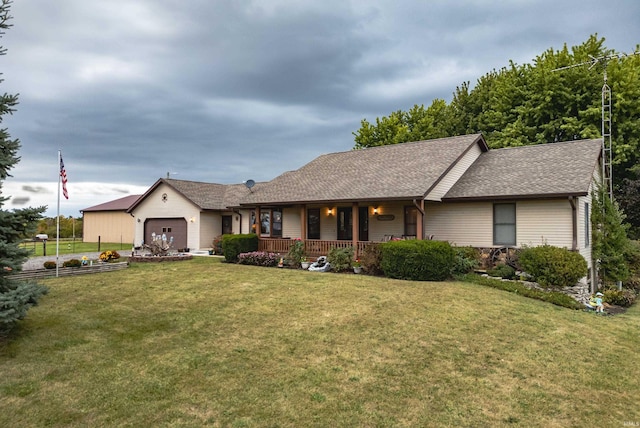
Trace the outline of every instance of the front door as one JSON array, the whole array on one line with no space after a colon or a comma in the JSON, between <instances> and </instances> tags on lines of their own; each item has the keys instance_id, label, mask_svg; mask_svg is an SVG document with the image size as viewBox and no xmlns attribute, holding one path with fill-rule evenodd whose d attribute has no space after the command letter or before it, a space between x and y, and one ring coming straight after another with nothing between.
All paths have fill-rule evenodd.
<instances>
[{"instance_id":1,"label":"front door","mask_svg":"<svg viewBox=\"0 0 640 428\"><path fill-rule=\"evenodd\" d=\"M353 240L353 230L352 207L337 207L337 240ZM368 213L369 209L368 206L361 206L358 211L359 219L358 223L359 229L358 241L368 241Z\"/></svg>"},{"instance_id":2,"label":"front door","mask_svg":"<svg viewBox=\"0 0 640 428\"><path fill-rule=\"evenodd\" d=\"M232 216L228 215L223 215L222 218L222 234L232 234Z\"/></svg>"}]
</instances>

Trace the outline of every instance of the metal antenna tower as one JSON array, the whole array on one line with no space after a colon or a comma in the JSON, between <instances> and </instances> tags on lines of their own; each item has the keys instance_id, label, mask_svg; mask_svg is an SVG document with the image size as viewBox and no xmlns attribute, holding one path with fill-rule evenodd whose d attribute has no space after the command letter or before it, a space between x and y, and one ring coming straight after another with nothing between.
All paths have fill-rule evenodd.
<instances>
[{"instance_id":1,"label":"metal antenna tower","mask_svg":"<svg viewBox=\"0 0 640 428\"><path fill-rule=\"evenodd\" d=\"M612 101L612 94L611 89L607 83L607 66L609 61L613 59L621 59L626 57L640 54L640 52L636 52L629 54L620 53L618 54L612 54L599 57L594 57L590 55L591 60L585 62L558 68L551 71L558 71L588 65L590 70L597 64L602 64L603 68L603 75L604 83L602 89L602 121L601 126L603 157L602 168L602 176L603 184L608 191L610 199L613 199L613 183L612 163L613 159L612 150L612 111L611 107Z\"/></svg>"}]
</instances>

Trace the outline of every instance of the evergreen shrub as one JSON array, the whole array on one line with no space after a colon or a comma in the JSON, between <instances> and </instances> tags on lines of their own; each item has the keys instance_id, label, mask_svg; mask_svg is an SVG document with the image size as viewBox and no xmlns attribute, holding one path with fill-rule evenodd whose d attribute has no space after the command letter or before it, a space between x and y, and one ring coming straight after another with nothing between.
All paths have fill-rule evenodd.
<instances>
[{"instance_id":1,"label":"evergreen shrub","mask_svg":"<svg viewBox=\"0 0 640 428\"><path fill-rule=\"evenodd\" d=\"M574 286L580 278L585 277L588 271L586 261L579 253L570 251L566 249L545 244L541 246L524 248L520 253L519 259L519 263L523 271L532 276L534 281L545 287L563 287Z\"/></svg>"},{"instance_id":2,"label":"evergreen shrub","mask_svg":"<svg viewBox=\"0 0 640 428\"><path fill-rule=\"evenodd\" d=\"M55 269L56 267L56 262L52 261L45 261L43 265L45 269Z\"/></svg>"},{"instance_id":3,"label":"evergreen shrub","mask_svg":"<svg viewBox=\"0 0 640 428\"><path fill-rule=\"evenodd\" d=\"M76 259L71 259L63 262L63 267L81 267L82 264L80 260Z\"/></svg>"},{"instance_id":4,"label":"evergreen shrub","mask_svg":"<svg viewBox=\"0 0 640 428\"><path fill-rule=\"evenodd\" d=\"M348 247L344 248L332 248L329 252L327 256L327 261L331 266L331 270L335 272L343 272L351 270L352 264L354 260L354 251L353 247Z\"/></svg>"},{"instance_id":5,"label":"evergreen shrub","mask_svg":"<svg viewBox=\"0 0 640 428\"><path fill-rule=\"evenodd\" d=\"M453 247L455 254L455 261L452 273L455 275L461 275L472 272L480 266L481 255L477 248L469 246L462 247Z\"/></svg>"},{"instance_id":6,"label":"evergreen shrub","mask_svg":"<svg viewBox=\"0 0 640 428\"><path fill-rule=\"evenodd\" d=\"M244 253L253 252L258 250L258 238L256 234L227 234L222 236L222 247L225 261L233 263L237 263L239 254Z\"/></svg>"},{"instance_id":7,"label":"evergreen shrub","mask_svg":"<svg viewBox=\"0 0 640 428\"><path fill-rule=\"evenodd\" d=\"M449 277L455 265L455 251L448 242L424 240L407 240L403 241L392 241L381 244L382 256L381 266L386 277L411 280L432 281L442 281Z\"/></svg>"},{"instance_id":8,"label":"evergreen shrub","mask_svg":"<svg viewBox=\"0 0 640 428\"><path fill-rule=\"evenodd\" d=\"M515 278L516 274L516 270L512 267L508 265L504 264L499 264L493 269L487 270L487 274L493 277L498 277L506 279L511 279Z\"/></svg>"}]
</instances>

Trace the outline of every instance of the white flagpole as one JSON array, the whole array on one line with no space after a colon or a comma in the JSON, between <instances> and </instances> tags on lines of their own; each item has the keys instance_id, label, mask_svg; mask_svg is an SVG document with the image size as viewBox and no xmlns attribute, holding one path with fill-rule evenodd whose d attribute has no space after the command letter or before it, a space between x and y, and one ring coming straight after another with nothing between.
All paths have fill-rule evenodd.
<instances>
[{"instance_id":1,"label":"white flagpole","mask_svg":"<svg viewBox=\"0 0 640 428\"><path fill-rule=\"evenodd\" d=\"M61 150L58 150L58 160L57 164L58 174L58 182L57 201L57 205L56 228L56 277L60 276L59 275L59 249L60 219L59 221L60 215L60 194L61 176L60 172Z\"/></svg>"}]
</instances>

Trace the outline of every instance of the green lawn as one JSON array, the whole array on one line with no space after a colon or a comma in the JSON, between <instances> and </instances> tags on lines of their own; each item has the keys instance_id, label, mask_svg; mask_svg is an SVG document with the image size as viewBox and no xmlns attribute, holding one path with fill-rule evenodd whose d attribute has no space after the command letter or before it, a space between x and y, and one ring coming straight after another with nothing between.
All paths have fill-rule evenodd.
<instances>
[{"instance_id":1,"label":"green lawn","mask_svg":"<svg viewBox=\"0 0 640 428\"><path fill-rule=\"evenodd\" d=\"M640 423L640 311L637 305L622 315L604 317L567 309L479 285L454 282L429 283L392 280L361 275L320 273L225 264L211 258L195 258L190 261L155 264L137 264L118 272L44 280L51 292L28 315L15 336L0 342L0 427L51 426L185 426L256 427L521 426L525 427L620 426Z\"/></svg>"},{"instance_id":2,"label":"green lawn","mask_svg":"<svg viewBox=\"0 0 640 428\"><path fill-rule=\"evenodd\" d=\"M82 242L81 238L74 240L60 240L58 247L58 254L73 254L89 252L95 252L108 250L127 251L130 253L132 247L131 243L99 243ZM32 241L28 240L20 244L20 247L28 250L31 257L36 256L44 256L45 244L41 241ZM46 241L46 256L56 255L56 239Z\"/></svg>"}]
</instances>

